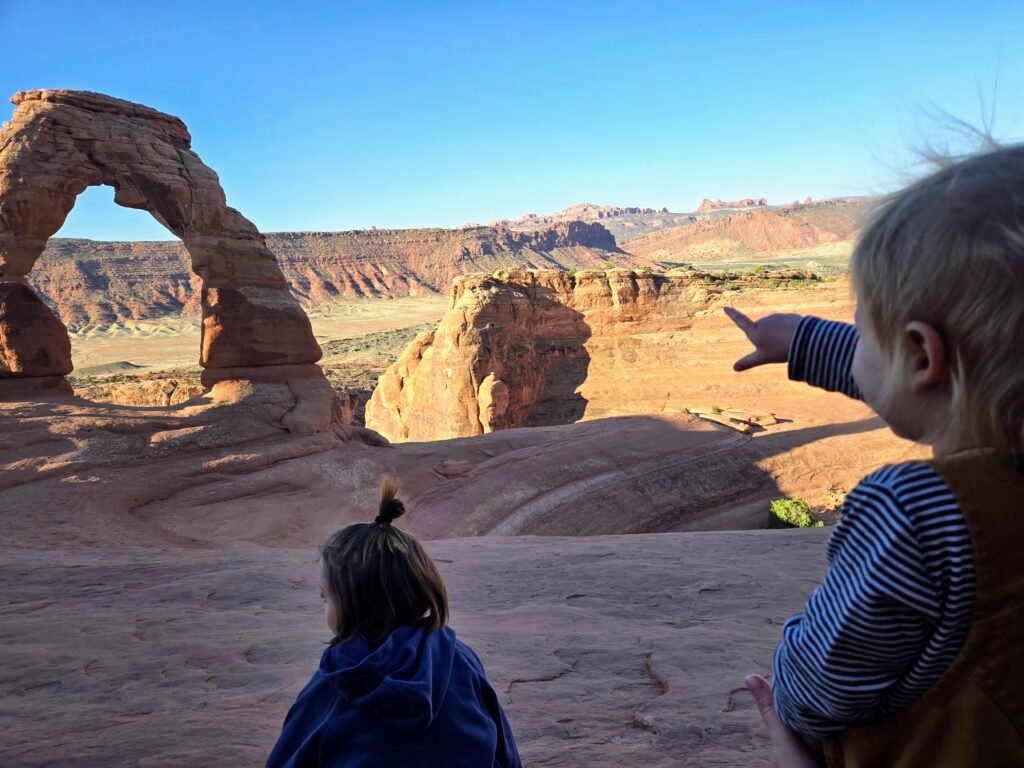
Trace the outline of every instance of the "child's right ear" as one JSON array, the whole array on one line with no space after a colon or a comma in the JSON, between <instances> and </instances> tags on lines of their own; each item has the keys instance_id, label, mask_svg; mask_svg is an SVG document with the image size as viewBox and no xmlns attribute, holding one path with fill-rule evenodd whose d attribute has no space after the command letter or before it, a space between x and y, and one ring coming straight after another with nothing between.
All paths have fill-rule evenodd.
<instances>
[{"instance_id":1,"label":"child's right ear","mask_svg":"<svg viewBox=\"0 0 1024 768\"><path fill-rule=\"evenodd\" d=\"M945 340L939 332L930 324L919 321L912 321L905 326L905 345L908 352L909 375L910 387L915 394L925 395L933 393L939 387L944 387L948 384L950 371Z\"/></svg>"}]
</instances>

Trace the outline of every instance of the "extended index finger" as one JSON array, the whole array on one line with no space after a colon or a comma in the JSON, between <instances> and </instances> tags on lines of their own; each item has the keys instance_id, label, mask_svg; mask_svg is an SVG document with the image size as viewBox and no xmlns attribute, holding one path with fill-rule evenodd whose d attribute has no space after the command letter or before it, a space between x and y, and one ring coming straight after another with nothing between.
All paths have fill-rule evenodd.
<instances>
[{"instance_id":1,"label":"extended index finger","mask_svg":"<svg viewBox=\"0 0 1024 768\"><path fill-rule=\"evenodd\" d=\"M735 308L726 306L724 310L727 315L745 334L749 336L756 323L743 313Z\"/></svg>"}]
</instances>

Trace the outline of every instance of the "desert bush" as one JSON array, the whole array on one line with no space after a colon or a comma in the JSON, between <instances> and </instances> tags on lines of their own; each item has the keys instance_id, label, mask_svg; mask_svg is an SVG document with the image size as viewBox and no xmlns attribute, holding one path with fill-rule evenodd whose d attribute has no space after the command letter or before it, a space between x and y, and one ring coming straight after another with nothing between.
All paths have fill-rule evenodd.
<instances>
[{"instance_id":1,"label":"desert bush","mask_svg":"<svg viewBox=\"0 0 1024 768\"><path fill-rule=\"evenodd\" d=\"M767 527L772 529L781 528L795 528L818 527L823 526L823 522L814 520L810 512L810 508L804 500L798 497L792 498L783 498L772 500L770 504Z\"/></svg>"},{"instance_id":2,"label":"desert bush","mask_svg":"<svg viewBox=\"0 0 1024 768\"><path fill-rule=\"evenodd\" d=\"M830 485L826 492L827 504L827 509L831 511L840 509L844 504L848 491L844 487L835 485Z\"/></svg>"},{"instance_id":3,"label":"desert bush","mask_svg":"<svg viewBox=\"0 0 1024 768\"><path fill-rule=\"evenodd\" d=\"M710 410L711 413L717 415L721 414L723 411L723 409L717 405L713 405Z\"/></svg>"}]
</instances>

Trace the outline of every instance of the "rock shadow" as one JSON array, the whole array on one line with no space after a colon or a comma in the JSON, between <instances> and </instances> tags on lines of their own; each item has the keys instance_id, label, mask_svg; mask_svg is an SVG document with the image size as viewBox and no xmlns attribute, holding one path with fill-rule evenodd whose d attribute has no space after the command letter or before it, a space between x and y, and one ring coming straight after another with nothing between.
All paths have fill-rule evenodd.
<instances>
[{"instance_id":1,"label":"rock shadow","mask_svg":"<svg viewBox=\"0 0 1024 768\"><path fill-rule=\"evenodd\" d=\"M537 286L538 309L536 315L537 323L534 347L537 364L543 369L542 382L525 426L549 426L575 423L584 417L588 402L578 390L587 377L590 364L590 356L585 345L593 333L583 314L563 303L551 288Z\"/></svg>"}]
</instances>

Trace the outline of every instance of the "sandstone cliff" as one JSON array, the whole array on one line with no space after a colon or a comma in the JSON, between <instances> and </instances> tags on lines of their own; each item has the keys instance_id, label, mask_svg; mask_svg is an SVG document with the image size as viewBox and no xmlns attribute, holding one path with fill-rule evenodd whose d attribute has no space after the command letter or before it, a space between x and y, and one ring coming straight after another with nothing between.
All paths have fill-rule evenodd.
<instances>
[{"instance_id":1,"label":"sandstone cliff","mask_svg":"<svg viewBox=\"0 0 1024 768\"><path fill-rule=\"evenodd\" d=\"M684 334L717 298L743 283L727 276L680 270L668 274L627 270L585 271L573 275L551 270L531 272L522 270L458 278L453 284L450 309L434 331L421 334L381 378L366 410L366 424L392 440L427 440L461 437L514 427L562 424L596 416L658 412L673 406L676 411L693 404L694 389L671 381L671 366L682 367L691 350ZM807 278L799 273L771 276L777 280Z\"/></svg>"},{"instance_id":2,"label":"sandstone cliff","mask_svg":"<svg viewBox=\"0 0 1024 768\"><path fill-rule=\"evenodd\" d=\"M291 232L266 234L266 246L274 253L295 297L306 307L341 298L414 296L448 291L453 278L460 274L518 267L571 269L614 265L637 265L649 263L621 252L609 232L601 225L575 221L559 223L534 232L510 232L488 227L461 229L365 230L349 232ZM67 325L80 326L153 318L181 313L199 313L198 278L193 274L186 250L181 242L101 242L56 238L50 242L30 278L40 294Z\"/></svg>"}]
</instances>

